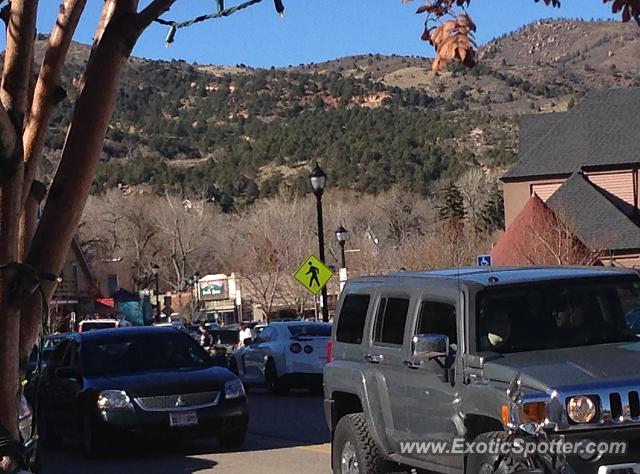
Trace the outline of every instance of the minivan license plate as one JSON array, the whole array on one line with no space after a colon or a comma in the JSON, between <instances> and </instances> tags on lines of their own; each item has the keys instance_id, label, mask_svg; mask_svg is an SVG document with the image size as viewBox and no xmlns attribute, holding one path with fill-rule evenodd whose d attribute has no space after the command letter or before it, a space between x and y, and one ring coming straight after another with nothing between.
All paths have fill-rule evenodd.
<instances>
[{"instance_id":1,"label":"minivan license plate","mask_svg":"<svg viewBox=\"0 0 640 474\"><path fill-rule=\"evenodd\" d=\"M170 413L169 417L170 427L180 427L197 425L198 421L197 412L193 411L194 412L188 412Z\"/></svg>"}]
</instances>

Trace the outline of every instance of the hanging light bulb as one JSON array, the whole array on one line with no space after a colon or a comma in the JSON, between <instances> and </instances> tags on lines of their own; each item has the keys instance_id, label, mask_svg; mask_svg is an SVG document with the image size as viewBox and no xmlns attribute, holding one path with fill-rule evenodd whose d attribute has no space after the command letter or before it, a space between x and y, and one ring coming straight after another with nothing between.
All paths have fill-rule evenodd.
<instances>
[{"instance_id":1,"label":"hanging light bulb","mask_svg":"<svg viewBox=\"0 0 640 474\"><path fill-rule=\"evenodd\" d=\"M283 4L282 0L274 0L276 11L279 15L280 17L284 17L284 14L285 8Z\"/></svg>"},{"instance_id":2,"label":"hanging light bulb","mask_svg":"<svg viewBox=\"0 0 640 474\"><path fill-rule=\"evenodd\" d=\"M175 34L176 36L177 29L175 25L172 25L170 28L168 33L165 39L165 46L168 47L174 42Z\"/></svg>"}]
</instances>

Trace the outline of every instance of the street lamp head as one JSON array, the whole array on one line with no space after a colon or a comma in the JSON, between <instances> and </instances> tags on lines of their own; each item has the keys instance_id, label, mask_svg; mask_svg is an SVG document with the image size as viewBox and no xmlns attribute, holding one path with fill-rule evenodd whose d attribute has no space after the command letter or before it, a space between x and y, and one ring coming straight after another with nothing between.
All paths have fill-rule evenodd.
<instances>
[{"instance_id":1,"label":"street lamp head","mask_svg":"<svg viewBox=\"0 0 640 474\"><path fill-rule=\"evenodd\" d=\"M344 245L346 241L348 231L341 225L335 231L336 238L338 242L340 245Z\"/></svg>"},{"instance_id":2,"label":"street lamp head","mask_svg":"<svg viewBox=\"0 0 640 474\"><path fill-rule=\"evenodd\" d=\"M153 264L151 268L153 276L158 275L159 271L159 266L157 264Z\"/></svg>"},{"instance_id":3,"label":"street lamp head","mask_svg":"<svg viewBox=\"0 0 640 474\"><path fill-rule=\"evenodd\" d=\"M326 175L320 167L317 162L315 168L311 171L310 176L310 180L312 189L315 195L321 195L324 189L326 180Z\"/></svg>"}]
</instances>

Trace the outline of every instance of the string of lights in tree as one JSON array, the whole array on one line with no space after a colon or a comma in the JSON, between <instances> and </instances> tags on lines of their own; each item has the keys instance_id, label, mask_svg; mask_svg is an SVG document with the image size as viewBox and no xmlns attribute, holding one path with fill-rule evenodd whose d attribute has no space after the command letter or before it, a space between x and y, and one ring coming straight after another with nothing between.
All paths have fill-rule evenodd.
<instances>
[{"instance_id":1,"label":"string of lights in tree","mask_svg":"<svg viewBox=\"0 0 640 474\"><path fill-rule=\"evenodd\" d=\"M255 4L262 2L262 0L248 0L242 3L225 9L224 0L215 0L218 8L217 12L196 17L192 19L180 22L162 19L160 18L154 21L160 24L165 25L170 27L165 42L167 46L174 42L175 36L178 29L188 27L198 23L213 19L224 17L228 16L238 11L249 7ZM285 8L282 0L274 0L274 3L276 11L281 17L284 16Z\"/></svg>"}]
</instances>

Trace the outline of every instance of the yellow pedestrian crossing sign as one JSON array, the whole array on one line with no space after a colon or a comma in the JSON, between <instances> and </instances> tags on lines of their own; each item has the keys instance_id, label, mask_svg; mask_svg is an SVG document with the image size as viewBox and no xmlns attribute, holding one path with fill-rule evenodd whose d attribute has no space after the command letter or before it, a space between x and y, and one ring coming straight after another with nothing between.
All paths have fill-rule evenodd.
<instances>
[{"instance_id":1,"label":"yellow pedestrian crossing sign","mask_svg":"<svg viewBox=\"0 0 640 474\"><path fill-rule=\"evenodd\" d=\"M329 280L333 276L333 271L320 260L313 255L306 259L294 274L294 278L311 293L315 295L319 294Z\"/></svg>"}]
</instances>

